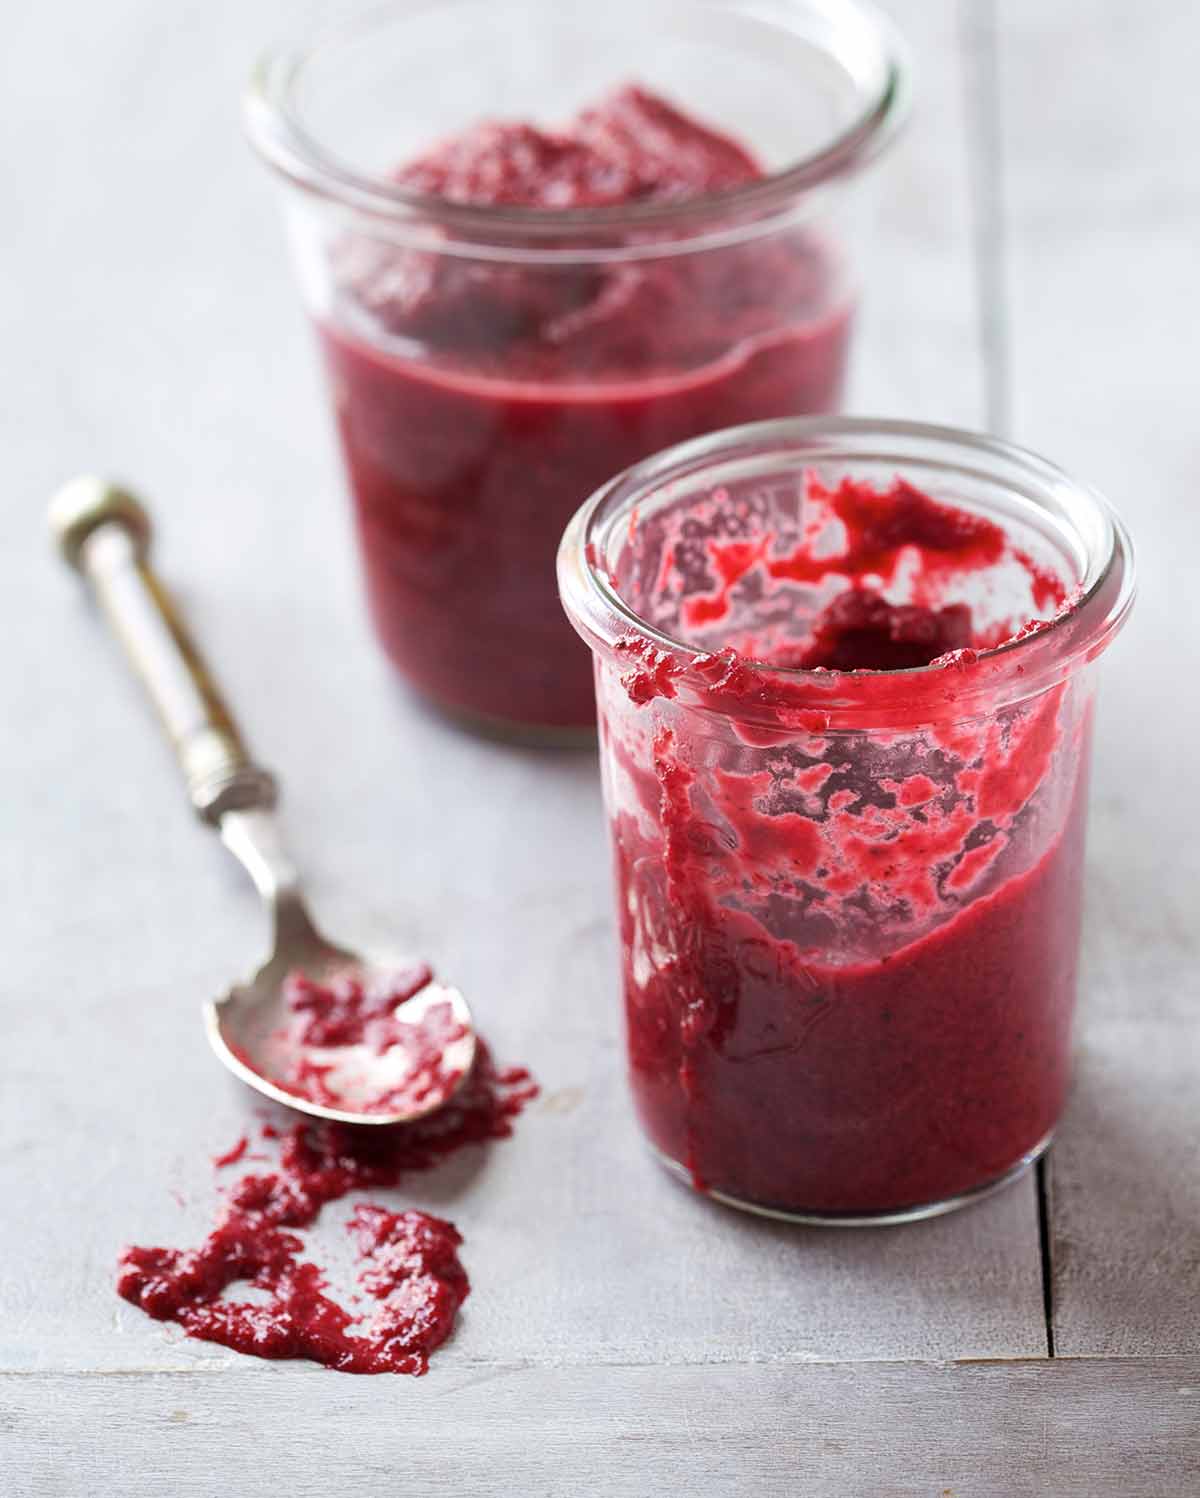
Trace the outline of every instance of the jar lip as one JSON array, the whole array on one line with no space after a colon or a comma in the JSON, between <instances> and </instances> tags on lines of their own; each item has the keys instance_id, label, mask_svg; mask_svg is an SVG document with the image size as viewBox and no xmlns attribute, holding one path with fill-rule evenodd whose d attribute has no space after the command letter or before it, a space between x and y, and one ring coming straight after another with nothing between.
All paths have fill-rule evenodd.
<instances>
[{"instance_id":1,"label":"jar lip","mask_svg":"<svg viewBox=\"0 0 1200 1498\"><path fill-rule=\"evenodd\" d=\"M908 111L911 73L907 49L893 24L867 0L801 0L832 33L842 32L848 46L869 37L877 53L878 83L864 95L857 116L820 149L761 179L729 189L668 202L647 202L564 209L458 203L410 190L382 176L363 173L327 149L303 124L296 107L296 92L305 67L320 51L349 40L412 9L407 0L393 0L353 19L320 30L309 44L268 49L254 68L244 100L246 129L255 148L276 171L300 188L377 217L429 223L484 242L501 235L506 243L611 233L617 230L703 231L714 219L763 218L787 209L798 198L867 166L893 137ZM417 13L445 1L427 0Z\"/></svg>"},{"instance_id":2,"label":"jar lip","mask_svg":"<svg viewBox=\"0 0 1200 1498\"><path fill-rule=\"evenodd\" d=\"M1086 548L1086 566L1067 607L1035 629L973 654L966 666L951 668L946 661L902 669L845 671L786 666L745 658L744 664L764 679L812 689L811 706L842 713L878 713L879 702L870 698L873 684L888 681L892 708L903 708L904 685L954 679L954 700L963 705L976 691L1007 692L1012 701L1031 696L1067 673L1082 654L1090 661L1100 654L1126 619L1136 590L1132 543L1123 523L1102 495L1039 455L997 437L946 426L892 419L813 416L772 420L731 428L671 447L614 477L583 504L568 526L559 553L560 590L570 619L593 647L610 647L631 634L685 664L706 656L693 645L662 632L634 611L613 587L605 568L598 564L600 529L624 521L637 505L675 478L692 477L714 462L752 447L794 454L807 465L825 460L894 462L902 475L904 462L929 465L921 450L933 452L941 470L988 478L999 487L1016 488L1016 474L1075 504L1095 531L1090 543L1077 530L1076 535ZM910 442L912 451L887 451ZM994 465L985 475L978 464Z\"/></svg>"}]
</instances>

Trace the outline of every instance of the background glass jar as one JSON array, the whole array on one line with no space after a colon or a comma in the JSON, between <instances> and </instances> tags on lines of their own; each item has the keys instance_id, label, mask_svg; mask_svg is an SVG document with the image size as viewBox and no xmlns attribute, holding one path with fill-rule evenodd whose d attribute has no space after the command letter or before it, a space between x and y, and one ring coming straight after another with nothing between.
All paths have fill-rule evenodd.
<instances>
[{"instance_id":1,"label":"background glass jar","mask_svg":"<svg viewBox=\"0 0 1200 1498\"><path fill-rule=\"evenodd\" d=\"M478 727L529 738L572 738L595 722L587 658L561 617L554 585L554 550L569 515L603 479L664 446L737 421L836 408L841 394L854 294L842 216L846 186L887 141L903 109L900 49L888 26L863 5L822 0L636 0L406 0L300 49L271 53L256 72L247 107L253 141L286 183L285 210L301 284L323 346L356 514L371 613L389 658L425 697ZM401 188L395 167L483 118L529 120L553 128L629 81L644 86L750 149L769 176L710 197L561 210L451 203Z\"/></svg>"},{"instance_id":2,"label":"background glass jar","mask_svg":"<svg viewBox=\"0 0 1200 1498\"><path fill-rule=\"evenodd\" d=\"M947 1209L1019 1172L1045 1148L1062 1108L1069 1075L1095 661L1125 617L1133 595L1129 540L1102 500L1038 458L999 442L938 428L834 418L756 424L682 446L636 467L601 490L570 523L559 554L560 588L569 617L594 652L605 792L615 856L631 1085L643 1127L661 1158L701 1188L734 1204L807 1220L897 1220ZM1039 614L1046 622L998 648L961 652L948 663L894 671L809 670L754 663L747 640L776 660L846 582L795 560L830 553L820 504L846 476L886 491L898 474L935 500L1002 528L1005 549L977 548L987 564L944 573L944 553L929 554L943 605L969 605L977 632ZM931 586L917 548L895 558L890 602L907 605Z\"/></svg>"}]
</instances>

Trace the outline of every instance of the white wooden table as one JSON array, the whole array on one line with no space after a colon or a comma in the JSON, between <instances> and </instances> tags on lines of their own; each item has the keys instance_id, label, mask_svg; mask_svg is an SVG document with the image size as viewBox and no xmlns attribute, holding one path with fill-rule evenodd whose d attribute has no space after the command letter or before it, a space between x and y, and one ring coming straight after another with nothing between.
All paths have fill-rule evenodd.
<instances>
[{"instance_id":1,"label":"white wooden table","mask_svg":"<svg viewBox=\"0 0 1200 1498\"><path fill-rule=\"evenodd\" d=\"M908 1495L1185 1495L1200 1492L1200 1018L1198 987L1200 396L1198 375L1200 12L1175 0L906 0L893 6L919 57L919 115L884 175L851 408L1006 431L1096 482L1124 511L1139 547L1143 595L1133 623L1106 663L1094 788L1078 1085L1047 1170L960 1215L894 1231L796 1231L718 1210L666 1180L641 1148L624 1094L606 856L593 761L479 745L424 715L394 686L366 634L341 484L312 348L290 281L267 183L238 135L237 94L257 46L305 19L283 0L49 0L10 18L0 55L2 328L3 587L3 1086L0 1092L0 1490L20 1498L264 1493ZM81 466L125 475L153 497L162 518L161 564L229 685L255 747L284 774L289 832L329 928L363 936L397 929L462 981L500 1057L531 1064L546 1092L486 1163L413 1179L405 1199L450 1213L463 1229L474 1295L427 1379L359 1379L240 1358L151 1321L114 1296L114 1259L123 1241L194 1243L213 1204L208 1157L240 1134L252 1105L207 1054L197 1004L254 959L264 935L251 891L190 817L125 666L42 536L47 493Z\"/></svg>"}]
</instances>

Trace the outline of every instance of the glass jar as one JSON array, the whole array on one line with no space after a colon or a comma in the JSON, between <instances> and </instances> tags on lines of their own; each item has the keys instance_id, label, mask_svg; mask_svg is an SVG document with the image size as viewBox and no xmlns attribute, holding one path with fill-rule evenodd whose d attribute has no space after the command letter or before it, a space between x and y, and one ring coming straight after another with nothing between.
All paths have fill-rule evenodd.
<instances>
[{"instance_id":1,"label":"glass jar","mask_svg":"<svg viewBox=\"0 0 1200 1498\"><path fill-rule=\"evenodd\" d=\"M1037 457L990 438L899 422L816 418L756 424L688 443L636 466L601 489L570 522L559 555L559 580L567 614L594 654L603 777L614 852L631 1086L642 1125L660 1159L696 1186L733 1205L804 1221L897 1221L947 1210L1011 1178L1045 1150L1064 1102L1070 1067L1095 662L1125 618L1133 593L1129 539L1102 499ZM913 669L861 670L779 665L847 583L837 572L849 522L832 522L864 484L905 497L896 475L954 513L968 567L950 568L940 540L888 552L886 527L866 521L867 569L893 605L936 602L951 623L968 607L977 632L1001 641L1021 619L1037 620L995 648L961 649Z\"/></svg>"},{"instance_id":2,"label":"glass jar","mask_svg":"<svg viewBox=\"0 0 1200 1498\"><path fill-rule=\"evenodd\" d=\"M357 522L370 608L380 641L396 667L426 699L482 730L552 742L594 732L594 705L586 654L562 619L554 583L554 552L569 515L608 476L670 444L731 423L838 406L855 296L844 217L845 187L884 146L904 109L902 52L889 26L863 5L822 0L612 0L405 0L302 48L275 51L260 64L247 101L251 137L285 184L284 208L299 278L324 353ZM552 128L632 80L752 150L766 177L707 197L569 209L474 205L421 195L394 180L397 165L482 119L532 120Z\"/></svg>"}]
</instances>

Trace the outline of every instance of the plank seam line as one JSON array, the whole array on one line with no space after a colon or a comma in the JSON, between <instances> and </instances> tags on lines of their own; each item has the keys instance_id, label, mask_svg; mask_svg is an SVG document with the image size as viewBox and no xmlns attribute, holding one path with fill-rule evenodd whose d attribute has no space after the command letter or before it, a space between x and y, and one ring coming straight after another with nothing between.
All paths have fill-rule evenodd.
<instances>
[{"instance_id":1,"label":"plank seam line","mask_svg":"<svg viewBox=\"0 0 1200 1498\"><path fill-rule=\"evenodd\" d=\"M1057 1357L1055 1342L1054 1284L1052 1255L1051 1218L1051 1178L1048 1158L1044 1156L1036 1163L1036 1188L1038 1211L1038 1229L1043 1292L1043 1310L1046 1333L1048 1358L1053 1359Z\"/></svg>"},{"instance_id":2,"label":"plank seam line","mask_svg":"<svg viewBox=\"0 0 1200 1498\"><path fill-rule=\"evenodd\" d=\"M1023 1356L1008 1358L808 1360L749 1361L669 1363L602 1361L568 1364L548 1362L479 1362L459 1363L439 1376L450 1381L457 1374L547 1372L586 1372L598 1370L667 1373L675 1372L775 1370L779 1371L879 1369L952 1371L978 1369L1040 1370L1052 1366L1064 1370L1074 1365L1151 1366L1157 1368L1177 1366L1193 1375L1200 1367L1200 1350L1196 1353L1137 1355L1074 1354L1055 1358ZM78 1368L0 1369L0 1379L69 1378L217 1377L245 1373L261 1376L284 1377L298 1370L281 1367L261 1368L255 1359L241 1363L211 1367ZM324 1376L327 1370L306 1367L306 1376ZM454 1390L450 1383L429 1386L451 1394Z\"/></svg>"},{"instance_id":3,"label":"plank seam line","mask_svg":"<svg viewBox=\"0 0 1200 1498\"><path fill-rule=\"evenodd\" d=\"M984 389L984 419L991 434L1004 437L1010 433L1010 387L1009 306L1007 292L1007 241L1002 169L1001 107L995 0L960 0L960 30L964 67L966 137L978 323L983 359Z\"/></svg>"}]
</instances>

